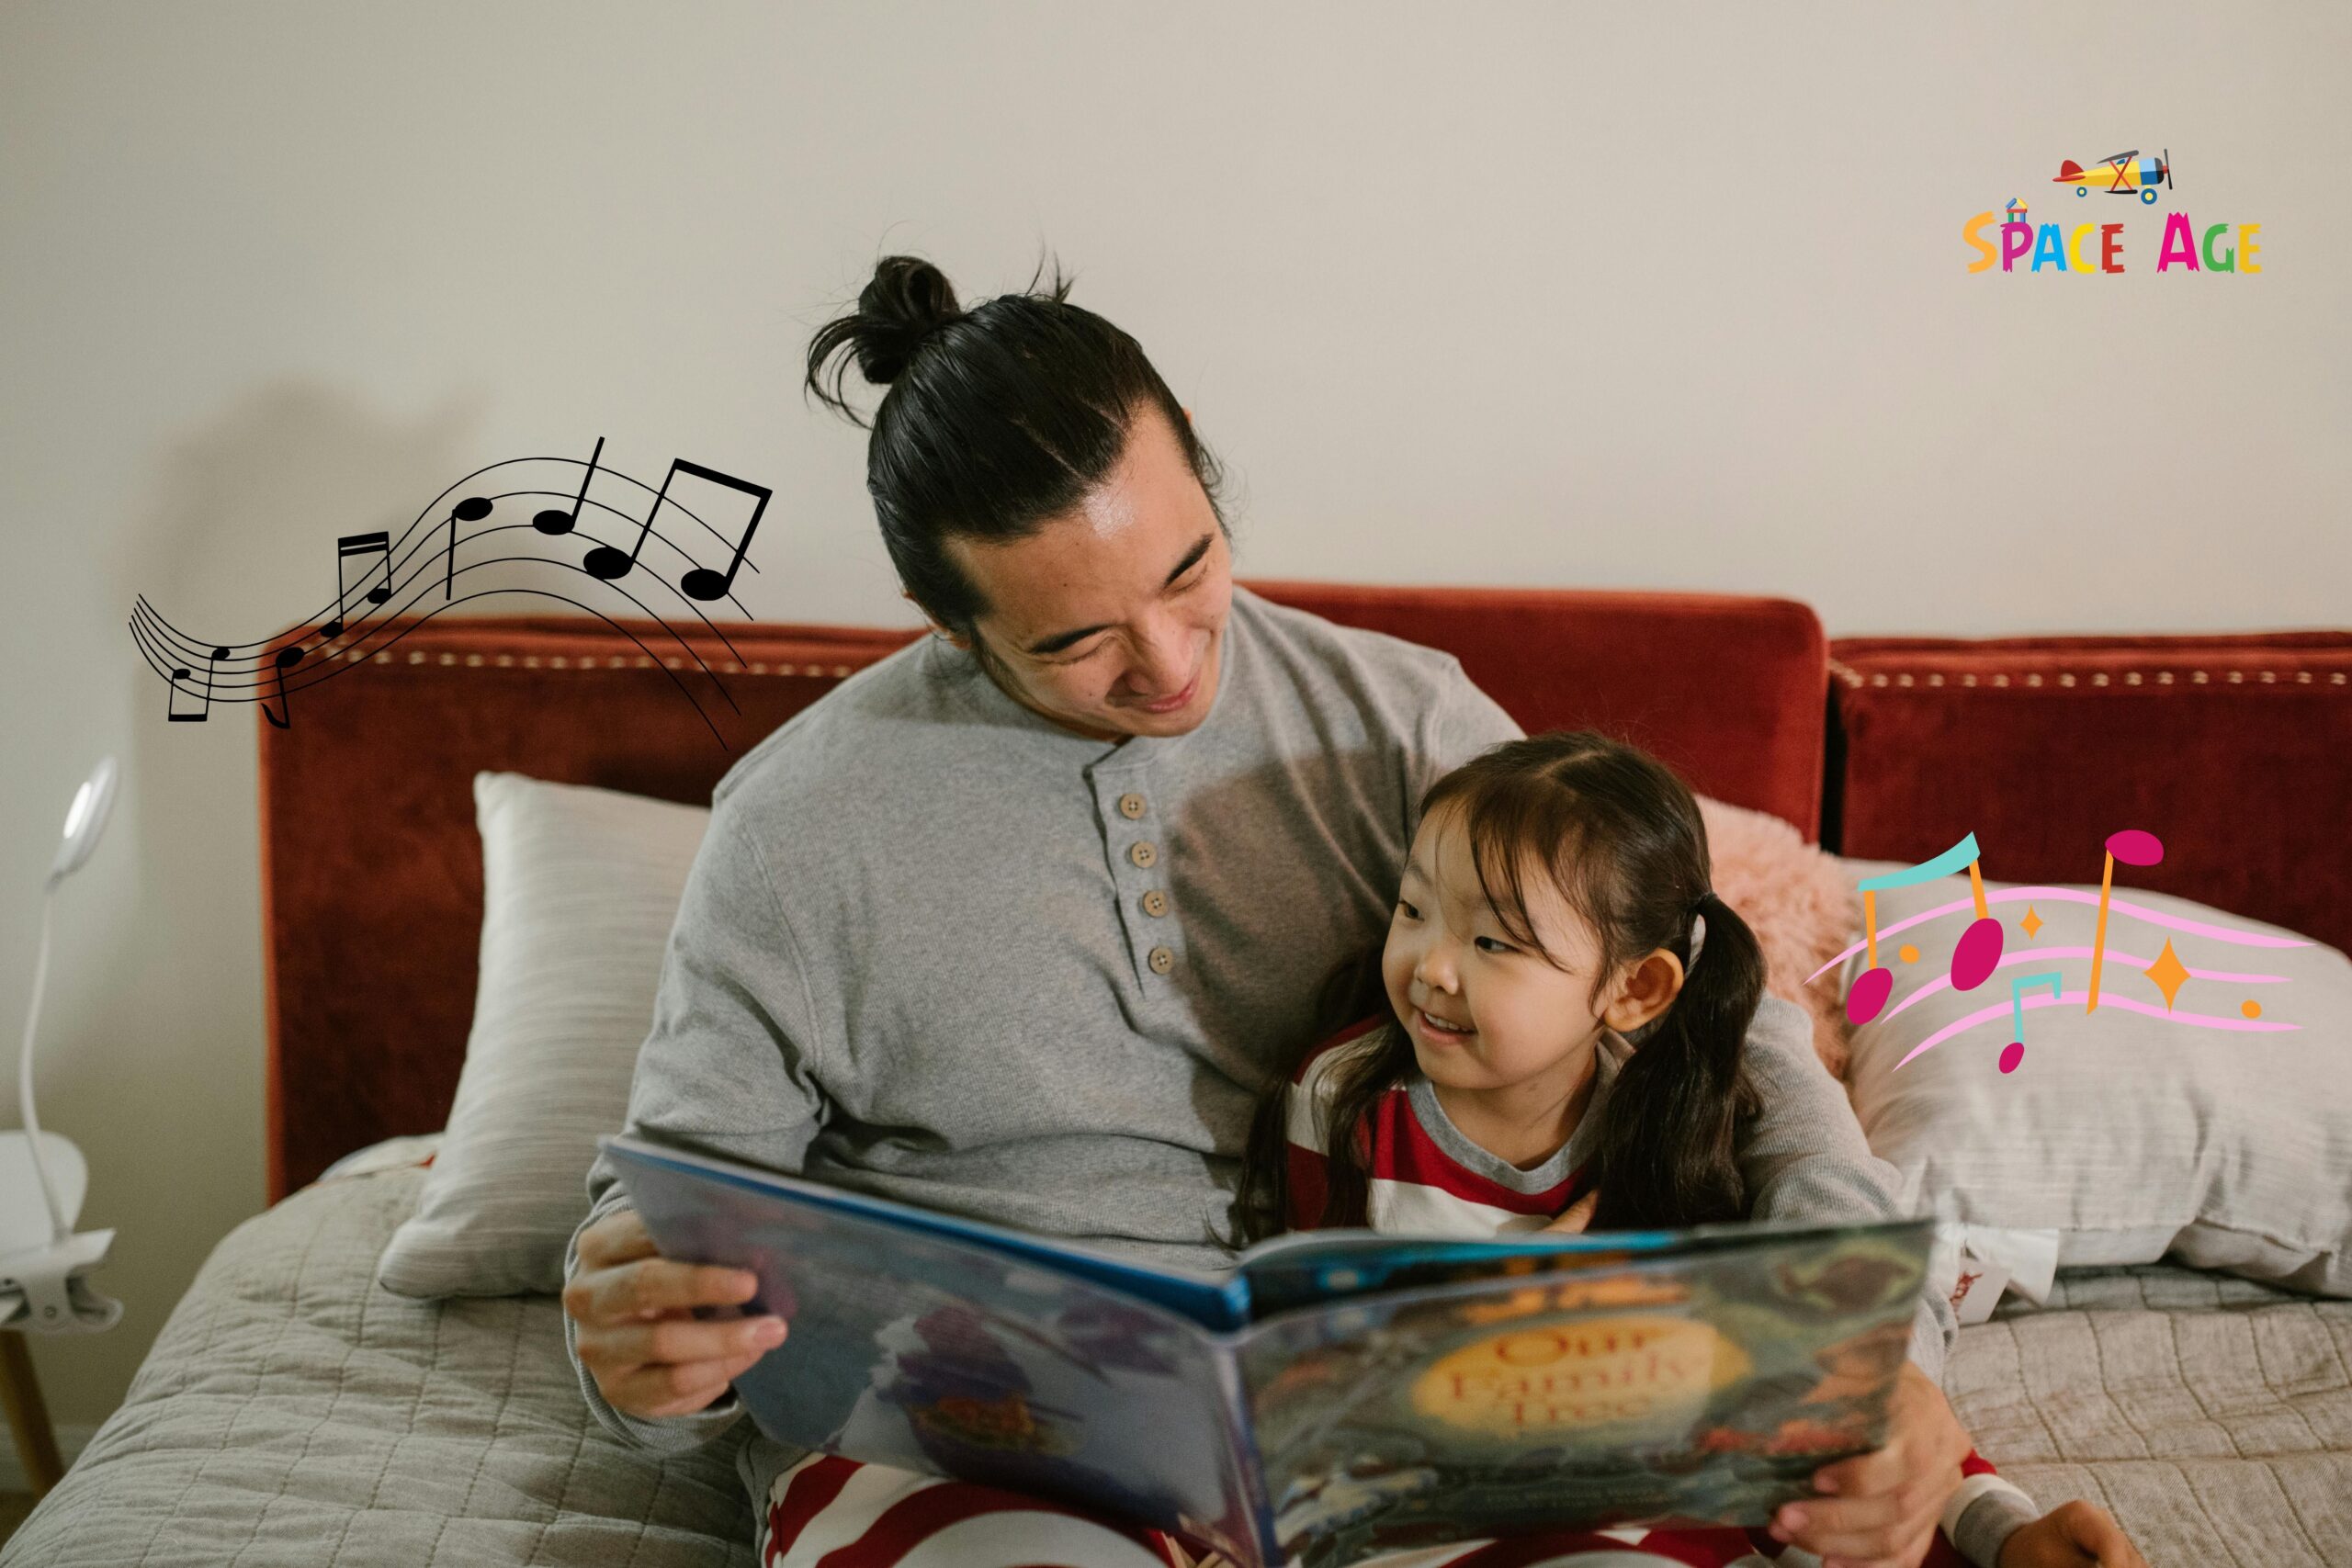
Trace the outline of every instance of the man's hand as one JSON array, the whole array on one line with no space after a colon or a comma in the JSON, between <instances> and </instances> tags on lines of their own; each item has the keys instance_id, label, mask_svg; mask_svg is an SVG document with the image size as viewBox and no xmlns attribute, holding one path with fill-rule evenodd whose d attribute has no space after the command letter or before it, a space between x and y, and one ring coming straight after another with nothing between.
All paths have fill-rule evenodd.
<instances>
[{"instance_id":1,"label":"man's hand","mask_svg":"<svg viewBox=\"0 0 2352 1568\"><path fill-rule=\"evenodd\" d=\"M577 1352L608 1402L628 1414L650 1419L702 1410L726 1393L731 1382L786 1337L786 1324L776 1316L709 1321L693 1315L696 1305L740 1305L757 1291L756 1276L742 1269L673 1262L661 1258L640 1217L630 1208L619 1208L580 1233L577 1268L562 1294L565 1311L576 1323Z\"/></svg>"},{"instance_id":2,"label":"man's hand","mask_svg":"<svg viewBox=\"0 0 2352 1568\"><path fill-rule=\"evenodd\" d=\"M1826 1495L1783 1506L1775 1517L1770 1534L1823 1556L1825 1568L1917 1568L1930 1545L1942 1510L1962 1483L1961 1463L1972 1446L1939 1389L1912 1362L1905 1361L1890 1395L1888 1437L1881 1449L1826 1466L1814 1475L1815 1488Z\"/></svg>"},{"instance_id":3,"label":"man's hand","mask_svg":"<svg viewBox=\"0 0 2352 1568\"><path fill-rule=\"evenodd\" d=\"M2084 1501L2071 1501L2011 1532L1999 1551L1999 1568L2146 1568L2145 1561L2108 1512Z\"/></svg>"}]
</instances>

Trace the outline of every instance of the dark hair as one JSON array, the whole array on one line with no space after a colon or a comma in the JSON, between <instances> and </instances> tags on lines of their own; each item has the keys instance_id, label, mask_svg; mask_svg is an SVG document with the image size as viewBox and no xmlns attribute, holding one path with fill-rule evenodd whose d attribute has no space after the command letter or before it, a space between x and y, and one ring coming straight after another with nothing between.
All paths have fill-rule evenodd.
<instances>
[{"instance_id":1,"label":"dark hair","mask_svg":"<svg viewBox=\"0 0 2352 1568\"><path fill-rule=\"evenodd\" d=\"M1465 813L1476 876L1511 939L1542 953L1527 914L1527 875L1540 874L1594 931L1600 960L1588 996L1596 1004L1609 978L1661 947L1685 963L1686 982L1666 1011L1627 1037L1637 1045L1600 1107L1599 1140L1590 1168L1600 1197L1589 1229L1673 1227L1742 1217L1748 1200L1735 1156L1742 1129L1759 1107L1742 1058L1745 1036L1764 992L1765 961L1753 931L1713 891L1708 843L1694 796L1672 771L1645 752L1590 730L1549 733L1500 744L1441 778L1422 798L1421 816L1452 806ZM1375 1100L1416 1067L1410 1038L1394 1018L1339 1049L1323 1145L1329 1153L1322 1226L1366 1224L1370 1179L1365 1131ZM1233 1239L1245 1244L1286 1228L1289 1102L1304 1055L1261 1098L1243 1161ZM1370 992L1361 956L1332 977L1325 999ZM1702 958L1690 962L1693 914L1706 918Z\"/></svg>"},{"instance_id":2,"label":"dark hair","mask_svg":"<svg viewBox=\"0 0 2352 1568\"><path fill-rule=\"evenodd\" d=\"M1153 409L1168 423L1229 539L1218 497L1223 472L1134 338L1097 314L1066 301L1070 286L1056 263L1052 282L962 310L945 276L932 263L910 255L882 257L853 310L824 324L809 344L804 389L861 427L865 423L840 393L850 357L871 383L887 386L870 425L867 479L885 544L903 586L933 623L967 638L988 659L974 625L988 607L944 547L951 536L997 542L1018 539L1075 506L1116 467L1139 414Z\"/></svg>"}]
</instances>

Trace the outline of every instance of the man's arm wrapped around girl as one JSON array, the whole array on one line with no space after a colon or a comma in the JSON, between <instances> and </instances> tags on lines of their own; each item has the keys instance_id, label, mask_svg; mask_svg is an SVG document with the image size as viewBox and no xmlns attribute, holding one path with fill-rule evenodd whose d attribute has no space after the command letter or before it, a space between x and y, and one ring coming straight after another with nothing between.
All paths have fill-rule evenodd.
<instances>
[{"instance_id":1,"label":"man's arm wrapped around girl","mask_svg":"<svg viewBox=\"0 0 2352 1568\"><path fill-rule=\"evenodd\" d=\"M1823 1067L1814 1051L1810 1020L1802 1008L1769 994L1760 1002L1746 1040L1745 1059L1761 1105L1736 1153L1752 1220L1827 1223L1898 1217L1899 1178L1892 1164L1873 1155L1841 1087ZM1968 1561L1992 1568L2009 1532L2040 1514L2030 1495L2002 1478L1973 1449L1962 1464L1963 1479L1941 1516L1941 1530ZM1930 1286L1923 1292L1913 1325L1909 1358L1938 1387L1959 1328L1951 1305Z\"/></svg>"}]
</instances>

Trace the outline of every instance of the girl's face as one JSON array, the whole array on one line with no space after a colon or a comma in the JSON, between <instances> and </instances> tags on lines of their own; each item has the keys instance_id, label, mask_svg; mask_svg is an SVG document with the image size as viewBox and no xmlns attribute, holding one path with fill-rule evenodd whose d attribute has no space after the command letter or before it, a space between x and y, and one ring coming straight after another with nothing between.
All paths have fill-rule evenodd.
<instances>
[{"instance_id":1,"label":"girl's face","mask_svg":"<svg viewBox=\"0 0 2352 1568\"><path fill-rule=\"evenodd\" d=\"M1384 953L1383 974L1392 1008L1411 1040L1422 1072L1441 1087L1464 1090L1511 1089L1554 1074L1565 1091L1579 1080L1602 1028L1634 1029L1669 1004L1681 981L1679 963L1670 953L1654 953L1611 986L1594 987L1600 958L1597 936L1537 868L1524 878L1528 919L1544 949L1537 953L1511 936L1487 901L1474 865L1469 832L1458 808L1442 805L1422 820L1405 871Z\"/></svg>"}]
</instances>

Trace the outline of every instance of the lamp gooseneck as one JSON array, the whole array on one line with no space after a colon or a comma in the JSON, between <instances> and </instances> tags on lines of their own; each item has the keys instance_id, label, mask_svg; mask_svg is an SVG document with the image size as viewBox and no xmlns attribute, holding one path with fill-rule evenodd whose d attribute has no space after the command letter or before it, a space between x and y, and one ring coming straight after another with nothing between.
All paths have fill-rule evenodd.
<instances>
[{"instance_id":1,"label":"lamp gooseneck","mask_svg":"<svg viewBox=\"0 0 2352 1568\"><path fill-rule=\"evenodd\" d=\"M70 1231L60 1206L41 1151L41 1137L34 1098L34 1051L37 1021L43 993L50 945L51 916L55 881L44 892L37 960L20 1055L18 1078L19 1102L28 1139L28 1147L51 1224L51 1245L67 1240Z\"/></svg>"},{"instance_id":2,"label":"lamp gooseneck","mask_svg":"<svg viewBox=\"0 0 2352 1568\"><path fill-rule=\"evenodd\" d=\"M69 1240L71 1234L44 1159L34 1095L35 1038L50 951L53 899L58 886L88 859L109 820L119 773L113 756L103 756L86 780L77 789L67 814L59 848L44 883L40 929L34 978L19 1058L19 1100L28 1135L28 1145L51 1225L53 1246Z\"/></svg>"}]
</instances>

